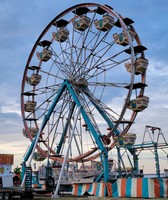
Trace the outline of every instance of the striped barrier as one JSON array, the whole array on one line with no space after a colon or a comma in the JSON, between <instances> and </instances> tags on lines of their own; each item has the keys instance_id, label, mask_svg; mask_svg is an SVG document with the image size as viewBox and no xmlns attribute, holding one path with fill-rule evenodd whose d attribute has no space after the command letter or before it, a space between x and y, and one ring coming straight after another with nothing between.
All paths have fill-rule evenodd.
<instances>
[{"instance_id":1,"label":"striped barrier","mask_svg":"<svg viewBox=\"0 0 168 200\"><path fill-rule=\"evenodd\" d=\"M107 196L107 190L106 183L100 182L99 183L85 184L73 184L73 188L72 193L73 195L80 196L84 194L86 192L90 195L96 196L99 197L103 197Z\"/></svg>"},{"instance_id":2,"label":"striped barrier","mask_svg":"<svg viewBox=\"0 0 168 200\"><path fill-rule=\"evenodd\" d=\"M101 183L83 184L74 184L72 193L75 195L80 196L84 194L86 192L91 195L93 195L99 197L103 197L107 196L114 197L122 197L149 198L167 198L168 196L168 179L159 179L139 178L120 178L122 179L117 179L117 181L112 184L111 183L107 183L99 182Z\"/></svg>"},{"instance_id":3,"label":"striped barrier","mask_svg":"<svg viewBox=\"0 0 168 200\"><path fill-rule=\"evenodd\" d=\"M161 198L168 197L168 180L166 179L158 179L140 178L122 178L117 180L117 187L118 187L117 191L114 192L114 195L118 192L118 194L116 194L119 197L128 197L147 198Z\"/></svg>"}]
</instances>

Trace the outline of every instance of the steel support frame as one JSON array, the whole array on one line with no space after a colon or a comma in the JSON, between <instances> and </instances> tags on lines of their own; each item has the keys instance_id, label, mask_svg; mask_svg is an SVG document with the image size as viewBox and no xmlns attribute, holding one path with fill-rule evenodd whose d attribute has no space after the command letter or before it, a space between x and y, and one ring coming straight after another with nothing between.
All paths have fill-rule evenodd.
<instances>
[{"instance_id":1,"label":"steel support frame","mask_svg":"<svg viewBox=\"0 0 168 200\"><path fill-rule=\"evenodd\" d=\"M44 117L41 127L38 132L29 149L28 152L25 157L23 162L24 166L25 167L26 167L26 163L29 159L29 165L30 167L31 163L37 144L41 133L45 127L55 107L64 91L66 89L68 90L74 100L75 105L78 107L80 107L80 112L83 117L93 136L97 145L101 152L100 156L101 156L102 163L103 167L104 181L107 182L108 182L109 178L108 165L108 152L101 139L101 137L97 132L95 128L91 122L80 101L70 82L69 81L65 79L57 93L57 94L48 112ZM61 143L57 146L59 146L59 149L56 151L59 152L60 150ZM74 105L73 108L70 114L71 116L74 109ZM64 135L66 134L66 130L64 130ZM24 180L23 179L22 182L22 186L24 182Z\"/></svg>"}]
</instances>

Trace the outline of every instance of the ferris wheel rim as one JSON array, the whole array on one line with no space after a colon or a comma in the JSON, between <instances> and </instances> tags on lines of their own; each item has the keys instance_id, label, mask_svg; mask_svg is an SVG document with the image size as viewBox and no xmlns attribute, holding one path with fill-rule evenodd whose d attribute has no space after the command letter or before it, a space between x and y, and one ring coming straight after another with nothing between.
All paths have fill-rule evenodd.
<instances>
[{"instance_id":1,"label":"ferris wheel rim","mask_svg":"<svg viewBox=\"0 0 168 200\"><path fill-rule=\"evenodd\" d=\"M24 74L24 77L22 83L22 95L21 99L22 103L22 116L24 120L24 124L27 129L28 129L28 127L25 121L25 112L23 106L24 104L23 93L26 81L26 76L29 65L34 54L36 50L38 44L43 37L53 24L54 20L55 21L66 14L67 13L78 7L89 6L96 6L104 8L111 12L111 9L109 7L98 4L86 3L88 4L80 4L73 6L70 8L66 10L54 18L48 25L41 34L37 40L31 52L27 62ZM134 80L132 80L129 90L130 94L131 94ZM137 113L135 112L133 112L132 119L130 120L134 121L135 118ZM131 45L131 46L132 51L134 55L134 52L133 45ZM117 19L121 20L122 23L122 19L118 14L116 15L120 17ZM135 75L134 71L133 73L132 71L133 76ZM121 23L122 27L123 26L125 25ZM122 115L120 119L120 120L117 121L121 121ZM32 140L34 139L30 137L31 141ZM126 107L126 103L125 105L125 109L127 109ZM127 129L129 129L129 126L127 126ZM127 98L129 99L128 95ZM144 91L140 92L143 93L143 92ZM124 135L124 132L123 133ZM39 148L40 150L40 147Z\"/></svg>"}]
</instances>

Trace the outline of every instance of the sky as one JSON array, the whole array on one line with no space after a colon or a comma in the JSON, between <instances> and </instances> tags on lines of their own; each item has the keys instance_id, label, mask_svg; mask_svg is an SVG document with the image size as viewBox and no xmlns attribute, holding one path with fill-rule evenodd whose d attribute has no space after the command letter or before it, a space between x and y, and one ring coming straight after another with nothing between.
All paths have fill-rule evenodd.
<instances>
[{"instance_id":1,"label":"sky","mask_svg":"<svg viewBox=\"0 0 168 200\"><path fill-rule=\"evenodd\" d=\"M21 84L26 63L31 50L36 40L43 30L51 20L61 12L70 7L79 3L89 2L91 1L73 0L62 0L61 3L57 0L52 0L48 1L44 0L31 0L27 1L17 0L0 0L0 45L0 53L1 57L0 62L0 136L0 153L15 154L15 166L19 165L22 161L24 154L30 143L22 134L23 123L21 115L20 102ZM168 44L168 14L167 16L168 1L152 0L143 0L139 1L135 0L101 0L97 1L93 0L91 2L93 2L101 4L108 4L123 16L128 17L134 20L134 26L141 39L142 43L149 49L144 53L149 60L149 64L147 72L147 86L145 93L150 99L149 107L137 116L135 123L132 127L131 130L136 133L139 141L141 141L143 137L145 126L148 125L160 127L166 138L168 141L168 128L167 124L168 114L168 52L167 48ZM165 154L161 155L161 169L168 168L168 163ZM144 157L146 161L149 160L149 156L145 152Z\"/></svg>"}]
</instances>

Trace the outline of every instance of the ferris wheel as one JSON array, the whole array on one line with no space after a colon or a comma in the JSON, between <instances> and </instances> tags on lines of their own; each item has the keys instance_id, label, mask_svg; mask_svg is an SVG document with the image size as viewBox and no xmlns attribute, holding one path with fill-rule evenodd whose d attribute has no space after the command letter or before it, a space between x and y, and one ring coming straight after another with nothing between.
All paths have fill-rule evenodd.
<instances>
[{"instance_id":1,"label":"ferris wheel","mask_svg":"<svg viewBox=\"0 0 168 200\"><path fill-rule=\"evenodd\" d=\"M23 134L32 141L39 131L39 138L37 144L36 160L48 157L56 161L63 159L65 150L69 142L73 131L73 135L69 151L67 162L77 161L82 162L91 160L103 155L103 159L107 160L107 153L114 147L115 143L112 137L126 134L134 121L138 112L142 111L148 106L149 98L143 94L146 86L146 70L148 65L148 61L145 57L144 52L147 49L141 43L140 39L133 26L133 20L129 18L125 18L113 10L110 6L93 3L84 3L69 8L56 16L46 27L40 35L34 45L27 61L23 77L21 92L21 108L24 125Z\"/></svg>"}]
</instances>

